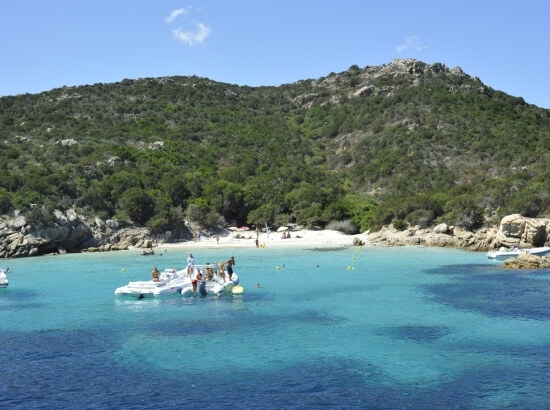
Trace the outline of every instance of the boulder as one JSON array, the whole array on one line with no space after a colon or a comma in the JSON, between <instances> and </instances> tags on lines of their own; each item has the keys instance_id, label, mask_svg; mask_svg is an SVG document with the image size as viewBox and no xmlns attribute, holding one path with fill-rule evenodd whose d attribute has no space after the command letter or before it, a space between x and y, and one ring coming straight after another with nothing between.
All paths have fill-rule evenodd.
<instances>
[{"instance_id":1,"label":"boulder","mask_svg":"<svg viewBox=\"0 0 550 410\"><path fill-rule=\"evenodd\" d=\"M438 224L434 229L434 233L443 234L444 234L448 233L449 229L448 225L444 223L440 223L442 224Z\"/></svg>"},{"instance_id":2,"label":"boulder","mask_svg":"<svg viewBox=\"0 0 550 410\"><path fill-rule=\"evenodd\" d=\"M12 229L17 230L23 227L27 224L26 220L24 216L17 216L10 224Z\"/></svg>"},{"instance_id":3,"label":"boulder","mask_svg":"<svg viewBox=\"0 0 550 410\"><path fill-rule=\"evenodd\" d=\"M504 267L510 269L529 269L550 268L550 257L543 257L530 254L521 254L514 258L510 258L504 261Z\"/></svg>"}]
</instances>

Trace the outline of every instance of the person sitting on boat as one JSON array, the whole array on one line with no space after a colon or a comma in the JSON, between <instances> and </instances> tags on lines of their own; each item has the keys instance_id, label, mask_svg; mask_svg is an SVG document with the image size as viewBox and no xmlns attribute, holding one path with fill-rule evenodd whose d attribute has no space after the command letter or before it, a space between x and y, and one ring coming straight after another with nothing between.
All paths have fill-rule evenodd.
<instances>
[{"instance_id":1,"label":"person sitting on boat","mask_svg":"<svg viewBox=\"0 0 550 410\"><path fill-rule=\"evenodd\" d=\"M159 282L160 280L160 273L157 268L156 265L151 273L153 282Z\"/></svg>"},{"instance_id":2,"label":"person sitting on boat","mask_svg":"<svg viewBox=\"0 0 550 410\"><path fill-rule=\"evenodd\" d=\"M191 252L189 256L187 259L187 276L190 277L191 277L192 272L194 265L194 258Z\"/></svg>"},{"instance_id":3,"label":"person sitting on boat","mask_svg":"<svg viewBox=\"0 0 550 410\"><path fill-rule=\"evenodd\" d=\"M233 270L233 265L235 265L235 261L234 256L232 256L224 263L227 264L227 271L229 280L232 280Z\"/></svg>"},{"instance_id":4,"label":"person sitting on boat","mask_svg":"<svg viewBox=\"0 0 550 410\"><path fill-rule=\"evenodd\" d=\"M206 272L206 280L212 280L213 278L213 271L208 261L206 264L205 270Z\"/></svg>"}]
</instances>

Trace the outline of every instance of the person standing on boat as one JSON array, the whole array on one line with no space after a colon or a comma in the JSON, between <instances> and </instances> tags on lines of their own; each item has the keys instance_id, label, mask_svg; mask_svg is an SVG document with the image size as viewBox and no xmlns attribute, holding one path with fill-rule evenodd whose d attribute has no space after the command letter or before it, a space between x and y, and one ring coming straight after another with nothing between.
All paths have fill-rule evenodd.
<instances>
[{"instance_id":1,"label":"person standing on boat","mask_svg":"<svg viewBox=\"0 0 550 410\"><path fill-rule=\"evenodd\" d=\"M206 289L206 286L205 279L201 273L199 271L199 275L198 273L197 278L199 282L199 292L203 298L207 293Z\"/></svg>"},{"instance_id":2,"label":"person standing on boat","mask_svg":"<svg viewBox=\"0 0 550 410\"><path fill-rule=\"evenodd\" d=\"M225 263L227 266L227 271L229 280L232 280L233 270L233 266L235 265L235 261L234 256L231 256Z\"/></svg>"},{"instance_id":3,"label":"person standing on boat","mask_svg":"<svg viewBox=\"0 0 550 410\"><path fill-rule=\"evenodd\" d=\"M224 267L224 263L222 262L221 261L218 265L219 270L218 271L219 278L220 276L223 280L224 283L225 281L225 276Z\"/></svg>"},{"instance_id":4,"label":"person standing on boat","mask_svg":"<svg viewBox=\"0 0 550 410\"><path fill-rule=\"evenodd\" d=\"M194 292L197 291L197 285L199 281L203 281L202 274L199 270L195 278L191 281L192 283L192 288Z\"/></svg>"},{"instance_id":5,"label":"person standing on boat","mask_svg":"<svg viewBox=\"0 0 550 410\"><path fill-rule=\"evenodd\" d=\"M187 276L189 277L191 276L194 265L194 261L195 261L193 256L191 252L189 256L187 259Z\"/></svg>"}]
</instances>

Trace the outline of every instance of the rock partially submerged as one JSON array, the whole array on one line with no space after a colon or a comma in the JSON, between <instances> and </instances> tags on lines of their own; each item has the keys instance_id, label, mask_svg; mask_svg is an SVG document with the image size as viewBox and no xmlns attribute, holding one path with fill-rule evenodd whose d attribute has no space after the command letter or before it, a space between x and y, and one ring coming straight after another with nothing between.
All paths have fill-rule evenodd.
<instances>
[{"instance_id":1,"label":"rock partially submerged","mask_svg":"<svg viewBox=\"0 0 550 410\"><path fill-rule=\"evenodd\" d=\"M504 261L504 267L510 269L529 269L550 268L550 257L543 257L530 254L521 254L514 258L510 258Z\"/></svg>"}]
</instances>

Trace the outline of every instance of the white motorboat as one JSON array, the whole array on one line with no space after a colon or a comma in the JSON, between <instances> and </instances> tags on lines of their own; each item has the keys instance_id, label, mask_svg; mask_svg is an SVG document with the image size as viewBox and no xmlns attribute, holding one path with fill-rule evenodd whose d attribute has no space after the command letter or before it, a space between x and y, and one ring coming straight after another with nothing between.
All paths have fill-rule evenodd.
<instances>
[{"instance_id":1,"label":"white motorboat","mask_svg":"<svg viewBox=\"0 0 550 410\"><path fill-rule=\"evenodd\" d=\"M9 283L9 281L6 274L9 270L9 268L7 269L0 268L0 288L7 288Z\"/></svg>"},{"instance_id":2,"label":"white motorboat","mask_svg":"<svg viewBox=\"0 0 550 410\"><path fill-rule=\"evenodd\" d=\"M198 281L195 288L197 290L193 290L193 284L191 283L187 286L181 289L180 293L183 297L208 296L220 296L228 292L235 286L239 284L239 276L234 271L230 280L226 277L224 280L216 271L209 279L207 275L202 281ZM206 272L203 269L202 272Z\"/></svg>"},{"instance_id":3,"label":"white motorboat","mask_svg":"<svg viewBox=\"0 0 550 410\"><path fill-rule=\"evenodd\" d=\"M157 281L152 280L144 281L130 281L127 285L120 287L115 290L115 295L127 296L131 296L139 298L150 297L160 297L178 293L181 289L191 285L191 280L187 274L187 269L180 270L178 271L172 268L173 269L165 269L159 276Z\"/></svg>"},{"instance_id":4,"label":"white motorboat","mask_svg":"<svg viewBox=\"0 0 550 410\"><path fill-rule=\"evenodd\" d=\"M517 248L519 247L511 248L501 247L500 249L487 252L487 257L491 259L505 259L512 258L516 257L521 254L529 254L539 256L543 256L548 253L550 253L550 247L526 248L528 249Z\"/></svg>"}]
</instances>

